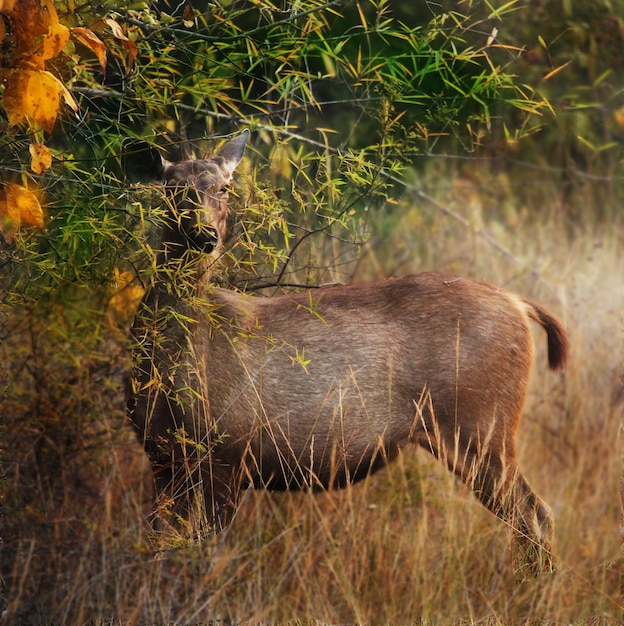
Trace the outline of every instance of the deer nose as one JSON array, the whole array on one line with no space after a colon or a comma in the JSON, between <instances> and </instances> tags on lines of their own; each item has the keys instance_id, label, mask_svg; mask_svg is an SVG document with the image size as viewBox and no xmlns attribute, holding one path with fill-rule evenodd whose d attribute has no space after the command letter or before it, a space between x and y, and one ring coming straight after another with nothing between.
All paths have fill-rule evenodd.
<instances>
[{"instance_id":1,"label":"deer nose","mask_svg":"<svg viewBox=\"0 0 624 626\"><path fill-rule=\"evenodd\" d=\"M213 228L204 228L196 235L194 237L191 243L194 248L205 253L210 253L215 249L218 243L219 239L217 231Z\"/></svg>"},{"instance_id":2,"label":"deer nose","mask_svg":"<svg viewBox=\"0 0 624 626\"><path fill-rule=\"evenodd\" d=\"M215 249L219 242L219 236L218 231L213 227L194 220L190 215L186 215L181 218L179 223L180 229L190 247L201 252L210 253Z\"/></svg>"}]
</instances>

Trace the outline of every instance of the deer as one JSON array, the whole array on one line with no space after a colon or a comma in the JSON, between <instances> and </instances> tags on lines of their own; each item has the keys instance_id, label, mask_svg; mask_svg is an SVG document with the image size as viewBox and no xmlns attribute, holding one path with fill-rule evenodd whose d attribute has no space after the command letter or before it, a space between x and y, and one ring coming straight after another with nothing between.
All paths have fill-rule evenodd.
<instances>
[{"instance_id":1,"label":"deer","mask_svg":"<svg viewBox=\"0 0 624 626\"><path fill-rule=\"evenodd\" d=\"M553 516L547 504L535 493L517 465L515 436L525 399L533 357L532 321L546 332L549 366L553 371L565 367L568 339L562 322L536 303L489 283L434 271L362 284L335 284L264 296L214 285L210 277L227 239L228 187L244 154L250 131L245 130L230 140L211 158L170 162L149 143L133 150L132 161L143 181L161 185L168 209L162 228L156 273L133 322L133 373L128 415L151 463L156 496L155 513L163 526L215 532L228 527L246 489L289 490L337 489L360 481L387 465L408 445L420 446L435 456L472 491L481 503L511 529L515 570L524 578L553 570Z\"/></svg>"}]
</instances>

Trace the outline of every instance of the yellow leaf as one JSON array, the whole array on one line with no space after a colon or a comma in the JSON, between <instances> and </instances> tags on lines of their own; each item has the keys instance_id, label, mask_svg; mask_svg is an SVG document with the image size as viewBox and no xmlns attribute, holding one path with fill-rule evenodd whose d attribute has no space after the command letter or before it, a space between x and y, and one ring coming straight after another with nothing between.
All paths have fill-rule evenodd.
<instances>
[{"instance_id":1,"label":"yellow leaf","mask_svg":"<svg viewBox=\"0 0 624 626\"><path fill-rule=\"evenodd\" d=\"M26 117L26 102L28 86L30 79L30 71L22 70L10 70L6 74L5 90L2 97L3 105L8 117L8 120L11 125L17 125L24 121Z\"/></svg>"},{"instance_id":2,"label":"yellow leaf","mask_svg":"<svg viewBox=\"0 0 624 626\"><path fill-rule=\"evenodd\" d=\"M40 228L44 228L43 211L36 194L29 190L17 184L6 184L0 190L0 230L8 244L12 242L15 234L22 224L28 224L36 226Z\"/></svg>"},{"instance_id":3,"label":"yellow leaf","mask_svg":"<svg viewBox=\"0 0 624 626\"><path fill-rule=\"evenodd\" d=\"M64 84L57 78L53 74L46 72L49 76L52 81L56 84L59 94L63 99L66 105L68 105L74 112L78 112L78 106L75 100Z\"/></svg>"},{"instance_id":4,"label":"yellow leaf","mask_svg":"<svg viewBox=\"0 0 624 626\"><path fill-rule=\"evenodd\" d=\"M131 317L135 314L145 291L143 287L136 281L134 275L127 271L121 271L115 267L113 279L113 287L116 291L111 297L109 301L110 310L116 318Z\"/></svg>"},{"instance_id":5,"label":"yellow leaf","mask_svg":"<svg viewBox=\"0 0 624 626\"><path fill-rule=\"evenodd\" d=\"M12 201L8 198L9 194L8 188L13 185L7 185L0 189L0 231L8 244L13 241L14 235L21 223L20 211L16 203Z\"/></svg>"},{"instance_id":6,"label":"yellow leaf","mask_svg":"<svg viewBox=\"0 0 624 626\"><path fill-rule=\"evenodd\" d=\"M20 212L21 220L22 224L27 224L35 226L41 229L45 228L44 227L43 210L36 194L20 186L16 186L20 191L16 199Z\"/></svg>"},{"instance_id":7,"label":"yellow leaf","mask_svg":"<svg viewBox=\"0 0 624 626\"><path fill-rule=\"evenodd\" d=\"M65 26L57 22L58 23L51 24L48 31L43 40L43 52L41 56L44 61L53 58L59 54L68 42L70 34L69 29Z\"/></svg>"},{"instance_id":8,"label":"yellow leaf","mask_svg":"<svg viewBox=\"0 0 624 626\"><path fill-rule=\"evenodd\" d=\"M362 26L365 31L368 30L368 27L366 19L359 2L357 4L357 8L359 13Z\"/></svg>"},{"instance_id":9,"label":"yellow leaf","mask_svg":"<svg viewBox=\"0 0 624 626\"><path fill-rule=\"evenodd\" d=\"M93 51L96 55L99 61L103 71L105 74L107 61L105 44L102 41L93 31L87 28L76 27L71 29L71 34L81 43Z\"/></svg>"},{"instance_id":10,"label":"yellow leaf","mask_svg":"<svg viewBox=\"0 0 624 626\"><path fill-rule=\"evenodd\" d=\"M76 111L77 106L73 98L62 83L49 72L38 70L16 69L7 72L6 87L2 98L4 107L11 125L17 125L30 120L49 133L52 132L60 106L60 97Z\"/></svg>"},{"instance_id":11,"label":"yellow leaf","mask_svg":"<svg viewBox=\"0 0 624 626\"><path fill-rule=\"evenodd\" d=\"M41 42L37 44L36 51L29 57L25 59L26 62L41 70L45 69L45 61L53 58L59 54L67 43L69 39L69 29L60 23L55 8L50 0L39 0L40 8L40 13L38 17L43 25L48 30L43 35Z\"/></svg>"},{"instance_id":12,"label":"yellow leaf","mask_svg":"<svg viewBox=\"0 0 624 626\"><path fill-rule=\"evenodd\" d=\"M40 4L42 12L46 13L48 17L50 24L54 25L59 23L59 19L55 8L52 0L38 0L39 5Z\"/></svg>"},{"instance_id":13,"label":"yellow leaf","mask_svg":"<svg viewBox=\"0 0 624 626\"><path fill-rule=\"evenodd\" d=\"M115 37L121 40L126 39L126 37L121 26L114 20L110 18L107 18L102 21L110 27Z\"/></svg>"},{"instance_id":14,"label":"yellow leaf","mask_svg":"<svg viewBox=\"0 0 624 626\"><path fill-rule=\"evenodd\" d=\"M48 148L43 144L37 143L30 144L29 149L31 156L31 168L35 173L40 174L51 167L52 161L52 156Z\"/></svg>"},{"instance_id":15,"label":"yellow leaf","mask_svg":"<svg viewBox=\"0 0 624 626\"><path fill-rule=\"evenodd\" d=\"M44 72L37 70L29 70L17 69L8 72L5 90L3 96L3 103L10 125L18 125L30 119L46 131L51 132L57 115L60 102L57 88L50 89L49 81L43 79ZM41 80L37 79L41 76Z\"/></svg>"},{"instance_id":16,"label":"yellow leaf","mask_svg":"<svg viewBox=\"0 0 624 626\"><path fill-rule=\"evenodd\" d=\"M624 128L624 106L617 108L613 113L613 116L616 123L620 128Z\"/></svg>"},{"instance_id":17,"label":"yellow leaf","mask_svg":"<svg viewBox=\"0 0 624 626\"><path fill-rule=\"evenodd\" d=\"M565 63L552 70L543 77L543 81L549 80L552 77L564 69L573 62L570 60Z\"/></svg>"},{"instance_id":18,"label":"yellow leaf","mask_svg":"<svg viewBox=\"0 0 624 626\"><path fill-rule=\"evenodd\" d=\"M185 4L183 15L182 17L184 25L188 28L192 28L195 24L195 16L194 12L192 8L189 4Z\"/></svg>"}]
</instances>

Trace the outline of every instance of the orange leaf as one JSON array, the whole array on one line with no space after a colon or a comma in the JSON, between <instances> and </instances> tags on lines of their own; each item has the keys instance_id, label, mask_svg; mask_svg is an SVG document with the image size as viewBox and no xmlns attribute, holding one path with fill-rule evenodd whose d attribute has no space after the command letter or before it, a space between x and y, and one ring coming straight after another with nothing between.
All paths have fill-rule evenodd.
<instances>
[{"instance_id":1,"label":"orange leaf","mask_svg":"<svg viewBox=\"0 0 624 626\"><path fill-rule=\"evenodd\" d=\"M0 12L6 15L15 30L19 32L18 42L27 42L32 44L37 37L46 33L48 29L50 21L50 13L42 8L38 0L0 0ZM56 16L56 12L52 6L53 15Z\"/></svg>"},{"instance_id":2,"label":"orange leaf","mask_svg":"<svg viewBox=\"0 0 624 626\"><path fill-rule=\"evenodd\" d=\"M44 144L38 143L31 143L29 149L31 156L31 168L35 173L40 174L51 167L52 161L52 156L49 149Z\"/></svg>"},{"instance_id":3,"label":"orange leaf","mask_svg":"<svg viewBox=\"0 0 624 626\"><path fill-rule=\"evenodd\" d=\"M44 228L43 211L36 194L21 186L16 184L6 184L0 190L0 231L7 243L12 243L15 234L22 224L28 224L36 226L40 228Z\"/></svg>"},{"instance_id":4,"label":"orange leaf","mask_svg":"<svg viewBox=\"0 0 624 626\"><path fill-rule=\"evenodd\" d=\"M137 55L137 45L125 35L122 28L115 20L108 18L103 20L111 29L115 38L119 39L124 47L128 50L128 67L131 68Z\"/></svg>"},{"instance_id":5,"label":"orange leaf","mask_svg":"<svg viewBox=\"0 0 624 626\"><path fill-rule=\"evenodd\" d=\"M63 32L64 27L60 27L56 10L50 0L0 0L0 10L10 22L13 47L11 54L13 62L9 64L18 67L31 67L42 69L45 60L59 52L54 52L60 43L62 44L58 51L66 44L62 42L64 37ZM46 39L51 30L51 40L46 45Z\"/></svg>"},{"instance_id":6,"label":"orange leaf","mask_svg":"<svg viewBox=\"0 0 624 626\"><path fill-rule=\"evenodd\" d=\"M120 40L127 39L127 38L118 22L110 18L106 18L102 21L110 27L112 31L114 36Z\"/></svg>"},{"instance_id":7,"label":"orange leaf","mask_svg":"<svg viewBox=\"0 0 624 626\"><path fill-rule=\"evenodd\" d=\"M71 29L71 32L74 37L84 45L91 49L96 55L99 61L103 71L105 74L107 61L105 44L102 41L93 31L87 28L76 27Z\"/></svg>"}]
</instances>

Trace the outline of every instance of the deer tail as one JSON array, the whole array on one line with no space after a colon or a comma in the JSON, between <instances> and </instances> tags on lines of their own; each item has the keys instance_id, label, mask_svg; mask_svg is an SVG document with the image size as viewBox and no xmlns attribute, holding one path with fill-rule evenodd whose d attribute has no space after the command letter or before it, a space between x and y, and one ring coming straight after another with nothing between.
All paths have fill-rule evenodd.
<instances>
[{"instance_id":1,"label":"deer tail","mask_svg":"<svg viewBox=\"0 0 624 626\"><path fill-rule=\"evenodd\" d=\"M568 344L567 333L561 321L540 306L530 301L526 300L524 301L528 306L528 313L529 317L542 326L545 330L547 334L548 357L549 367L553 370L562 369L566 363L568 348Z\"/></svg>"}]
</instances>

